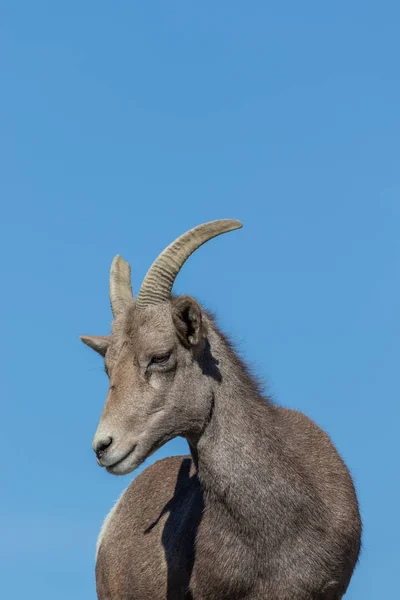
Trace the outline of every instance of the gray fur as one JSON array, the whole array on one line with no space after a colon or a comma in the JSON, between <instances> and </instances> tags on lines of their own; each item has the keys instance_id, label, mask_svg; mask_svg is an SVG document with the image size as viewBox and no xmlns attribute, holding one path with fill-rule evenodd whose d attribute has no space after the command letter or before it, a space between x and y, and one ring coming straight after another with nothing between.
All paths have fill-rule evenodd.
<instances>
[{"instance_id":1,"label":"gray fur","mask_svg":"<svg viewBox=\"0 0 400 600\"><path fill-rule=\"evenodd\" d=\"M349 472L326 434L304 414L275 406L262 392L212 318L191 297L180 297L142 310L132 305L115 319L110 338L85 336L83 341L103 354L110 379L110 388L93 444L99 463L113 474L131 472L159 447L177 435L188 440L191 456L165 459L149 467L132 482L115 508L101 539L96 566L97 593L100 600L339 600L346 591L360 551L361 524L354 487ZM159 360L170 353L170 358L162 365Z\"/></svg>"}]
</instances>

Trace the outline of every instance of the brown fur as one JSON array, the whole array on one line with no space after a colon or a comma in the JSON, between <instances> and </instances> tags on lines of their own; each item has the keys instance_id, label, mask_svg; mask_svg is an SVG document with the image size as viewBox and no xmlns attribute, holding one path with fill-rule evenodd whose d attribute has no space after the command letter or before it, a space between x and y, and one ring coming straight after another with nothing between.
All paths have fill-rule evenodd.
<instances>
[{"instance_id":1,"label":"brown fur","mask_svg":"<svg viewBox=\"0 0 400 600\"><path fill-rule=\"evenodd\" d=\"M349 472L326 434L302 413L277 407L262 394L259 387L210 316L192 298L185 297L144 309L136 309L133 305L114 321L112 333L104 350L104 336L96 349L96 338L85 338L85 342L105 356L106 367L110 377L110 389L94 442L100 464L112 473L121 474L133 470L166 441L178 435L187 438L192 456L168 458L149 467L133 481L116 507L101 541L96 568L97 591L100 600L313 600L340 600L347 588L360 551L361 524L355 492Z\"/></svg>"}]
</instances>

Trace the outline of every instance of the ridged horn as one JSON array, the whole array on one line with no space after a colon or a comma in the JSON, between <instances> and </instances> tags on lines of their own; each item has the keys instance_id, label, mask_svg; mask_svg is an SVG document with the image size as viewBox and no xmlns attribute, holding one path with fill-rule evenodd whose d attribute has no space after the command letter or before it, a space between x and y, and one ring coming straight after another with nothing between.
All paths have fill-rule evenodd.
<instances>
[{"instance_id":1,"label":"ridged horn","mask_svg":"<svg viewBox=\"0 0 400 600\"><path fill-rule=\"evenodd\" d=\"M130 266L120 255L116 255L111 263L109 289L111 306L114 318L123 312L129 305L133 304L133 298L131 280L131 271Z\"/></svg>"},{"instance_id":2,"label":"ridged horn","mask_svg":"<svg viewBox=\"0 0 400 600\"><path fill-rule=\"evenodd\" d=\"M242 227L242 223L234 219L223 219L209 222L198 226L190 230L179 237L166 248L155 260L144 278L136 303L136 307L140 308L161 303L169 299L175 279L185 262L193 252L206 242L219 235Z\"/></svg>"}]
</instances>

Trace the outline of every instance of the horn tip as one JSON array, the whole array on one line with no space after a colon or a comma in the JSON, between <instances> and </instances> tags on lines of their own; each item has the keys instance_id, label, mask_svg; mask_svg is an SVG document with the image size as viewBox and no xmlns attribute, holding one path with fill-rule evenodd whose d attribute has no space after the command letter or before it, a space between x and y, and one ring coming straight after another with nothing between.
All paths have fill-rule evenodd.
<instances>
[{"instance_id":1,"label":"horn tip","mask_svg":"<svg viewBox=\"0 0 400 600\"><path fill-rule=\"evenodd\" d=\"M215 226L223 231L227 232L230 231L242 228L244 224L240 220L236 219L232 219L226 218L228 219L219 219L205 223L198 227L211 226Z\"/></svg>"},{"instance_id":2,"label":"horn tip","mask_svg":"<svg viewBox=\"0 0 400 600\"><path fill-rule=\"evenodd\" d=\"M221 219L221 224L226 226L228 227L230 231L242 228L243 224L240 220L236 219ZM218 222L219 221L215 222L218 223Z\"/></svg>"},{"instance_id":3,"label":"horn tip","mask_svg":"<svg viewBox=\"0 0 400 600\"><path fill-rule=\"evenodd\" d=\"M114 256L114 257L111 264L111 272L118 269L119 267L126 268L126 267L130 269L129 263L128 263L123 259L121 255L118 254Z\"/></svg>"},{"instance_id":4,"label":"horn tip","mask_svg":"<svg viewBox=\"0 0 400 600\"><path fill-rule=\"evenodd\" d=\"M243 223L240 220L236 219L232 219L234 226L235 224L235 229L239 229L243 227Z\"/></svg>"},{"instance_id":5,"label":"horn tip","mask_svg":"<svg viewBox=\"0 0 400 600\"><path fill-rule=\"evenodd\" d=\"M123 260L120 254L116 254L113 259L112 261L112 265L116 264L117 263L122 260L123 262Z\"/></svg>"}]
</instances>

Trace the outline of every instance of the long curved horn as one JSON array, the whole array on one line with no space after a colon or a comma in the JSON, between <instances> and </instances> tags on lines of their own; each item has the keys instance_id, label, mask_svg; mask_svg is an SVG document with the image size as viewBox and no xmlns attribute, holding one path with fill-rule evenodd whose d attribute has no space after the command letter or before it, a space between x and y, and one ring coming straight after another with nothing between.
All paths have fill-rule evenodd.
<instances>
[{"instance_id":1,"label":"long curved horn","mask_svg":"<svg viewBox=\"0 0 400 600\"><path fill-rule=\"evenodd\" d=\"M131 280L131 271L130 266L120 255L116 255L111 263L109 289L111 306L114 318L123 312L128 306L133 304L134 299L133 298Z\"/></svg>"},{"instance_id":2,"label":"long curved horn","mask_svg":"<svg viewBox=\"0 0 400 600\"><path fill-rule=\"evenodd\" d=\"M242 223L234 219L223 219L209 222L198 226L190 230L179 237L164 250L153 263L146 275L142 284L136 303L136 307L142 308L151 305L156 305L169 299L175 279L183 265L192 253L207 241L219 235L242 227Z\"/></svg>"}]
</instances>

